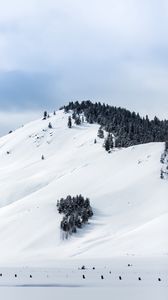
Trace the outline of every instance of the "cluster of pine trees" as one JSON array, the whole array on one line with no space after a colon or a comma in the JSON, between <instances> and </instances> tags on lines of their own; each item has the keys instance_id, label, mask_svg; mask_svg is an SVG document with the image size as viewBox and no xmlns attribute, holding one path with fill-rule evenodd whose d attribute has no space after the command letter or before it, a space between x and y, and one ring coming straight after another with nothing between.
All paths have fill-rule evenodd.
<instances>
[{"instance_id":1,"label":"cluster of pine trees","mask_svg":"<svg viewBox=\"0 0 168 300\"><path fill-rule=\"evenodd\" d=\"M108 133L107 137L105 139L104 143L104 147L107 152L112 151L110 150L114 148L114 144L113 137L111 133Z\"/></svg>"},{"instance_id":2,"label":"cluster of pine trees","mask_svg":"<svg viewBox=\"0 0 168 300\"><path fill-rule=\"evenodd\" d=\"M106 138L104 138L104 132L101 126L98 131L97 136L102 139L104 139L104 143L103 145L106 151L109 152L115 147L115 138L113 134L109 132Z\"/></svg>"},{"instance_id":3,"label":"cluster of pine trees","mask_svg":"<svg viewBox=\"0 0 168 300\"><path fill-rule=\"evenodd\" d=\"M73 197L69 195L64 199L64 197L57 201L57 208L59 213L64 215L60 225L61 229L65 234L66 239L69 235L77 232L77 228L82 228L82 225L88 222L89 218L93 217L93 211L90 204L90 200L87 198L85 199L82 195L78 195L74 197Z\"/></svg>"},{"instance_id":4,"label":"cluster of pine trees","mask_svg":"<svg viewBox=\"0 0 168 300\"><path fill-rule=\"evenodd\" d=\"M161 179L167 179L168 177L168 143L166 140L165 144L165 148L163 154L162 153L161 158L160 160L162 164L161 172L160 175Z\"/></svg>"},{"instance_id":5,"label":"cluster of pine trees","mask_svg":"<svg viewBox=\"0 0 168 300\"><path fill-rule=\"evenodd\" d=\"M70 129L72 126L72 119L74 120L74 124L79 125L81 125L81 123L84 123L84 116L82 115L81 117L81 115L74 112L72 113L72 117L70 115L68 118L68 124L67 124Z\"/></svg>"},{"instance_id":6,"label":"cluster of pine trees","mask_svg":"<svg viewBox=\"0 0 168 300\"><path fill-rule=\"evenodd\" d=\"M45 120L50 118L50 115L46 112L48 111L44 111L43 115L43 119L41 120ZM48 127L50 129L52 129L53 128L51 122L49 122ZM56 115L56 113L54 109L53 115Z\"/></svg>"},{"instance_id":7,"label":"cluster of pine trees","mask_svg":"<svg viewBox=\"0 0 168 300\"><path fill-rule=\"evenodd\" d=\"M149 120L148 116L142 118L139 114L119 107L110 106L109 104L93 103L89 101L82 101L80 104L78 101L74 102L71 102L67 105L59 109L65 109L65 112L70 112L68 111L72 109L73 115L78 116L82 114L85 118L88 123L96 123L100 124L101 128L114 135L115 137L115 147L126 147L134 145L152 142L163 142L168 140L168 120L159 120L156 116L153 120Z\"/></svg>"},{"instance_id":8,"label":"cluster of pine trees","mask_svg":"<svg viewBox=\"0 0 168 300\"><path fill-rule=\"evenodd\" d=\"M47 111L44 111L43 116L43 120L47 120L45 119L50 118L50 116Z\"/></svg>"}]
</instances>

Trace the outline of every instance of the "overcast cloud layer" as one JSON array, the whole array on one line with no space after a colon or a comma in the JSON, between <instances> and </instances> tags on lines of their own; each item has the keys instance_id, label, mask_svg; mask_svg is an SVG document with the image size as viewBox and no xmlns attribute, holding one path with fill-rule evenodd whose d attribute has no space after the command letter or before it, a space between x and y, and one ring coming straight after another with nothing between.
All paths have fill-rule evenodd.
<instances>
[{"instance_id":1,"label":"overcast cloud layer","mask_svg":"<svg viewBox=\"0 0 168 300\"><path fill-rule=\"evenodd\" d=\"M18 117L18 124L25 122L25 113L31 119L35 116L37 111L56 108L70 100L90 99L94 101L102 101L118 106L123 106L138 111L142 114L148 114L152 116L156 114L162 118L168 117L168 1L164 0L56 0L32 0L26 1L20 0L0 0L0 98L1 116L7 111L16 112L13 118Z\"/></svg>"}]
</instances>

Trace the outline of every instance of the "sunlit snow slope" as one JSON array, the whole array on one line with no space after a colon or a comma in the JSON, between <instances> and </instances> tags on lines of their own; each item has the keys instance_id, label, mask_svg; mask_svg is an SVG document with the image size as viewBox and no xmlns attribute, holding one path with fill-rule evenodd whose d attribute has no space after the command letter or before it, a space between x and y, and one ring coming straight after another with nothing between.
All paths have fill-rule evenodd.
<instances>
[{"instance_id":1,"label":"sunlit snow slope","mask_svg":"<svg viewBox=\"0 0 168 300\"><path fill-rule=\"evenodd\" d=\"M21 261L25 263L29 261L50 261L62 258L83 258L110 257L122 255L168 255L168 245L167 233L168 225L168 182L160 179L160 158L164 145L160 143L154 143L136 146L121 150L116 150L109 154L102 147L103 140L97 138L97 144L94 144L94 139L97 135L98 125L90 125L86 123L80 126L75 125L70 130L67 126L68 115L59 110L56 115L46 120L37 120L0 139L0 263ZM68 194L75 195L80 193L90 198L91 204L94 210L94 216L88 225L68 240L62 240L60 233L60 221L62 217L58 213L56 207L57 199ZM53 129L48 128L49 121L53 124ZM40 159L43 154L45 159Z\"/></svg>"}]
</instances>

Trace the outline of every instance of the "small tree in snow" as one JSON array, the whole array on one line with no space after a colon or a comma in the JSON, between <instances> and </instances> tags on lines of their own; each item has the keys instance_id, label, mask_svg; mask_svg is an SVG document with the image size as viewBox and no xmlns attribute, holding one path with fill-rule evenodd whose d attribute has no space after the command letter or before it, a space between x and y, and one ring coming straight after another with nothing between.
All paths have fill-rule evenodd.
<instances>
[{"instance_id":1,"label":"small tree in snow","mask_svg":"<svg viewBox=\"0 0 168 300\"><path fill-rule=\"evenodd\" d=\"M72 128L72 119L70 115L68 118L68 128Z\"/></svg>"},{"instance_id":2,"label":"small tree in snow","mask_svg":"<svg viewBox=\"0 0 168 300\"><path fill-rule=\"evenodd\" d=\"M104 138L104 132L101 127L100 127L98 131L97 136L100 138Z\"/></svg>"},{"instance_id":3,"label":"small tree in snow","mask_svg":"<svg viewBox=\"0 0 168 300\"><path fill-rule=\"evenodd\" d=\"M52 129L53 128L51 122L50 123L49 121L48 128Z\"/></svg>"},{"instance_id":4,"label":"small tree in snow","mask_svg":"<svg viewBox=\"0 0 168 300\"><path fill-rule=\"evenodd\" d=\"M160 178L163 179L164 179L164 174L162 169L161 168Z\"/></svg>"},{"instance_id":5,"label":"small tree in snow","mask_svg":"<svg viewBox=\"0 0 168 300\"><path fill-rule=\"evenodd\" d=\"M46 120L47 116L47 111L44 111L43 120Z\"/></svg>"},{"instance_id":6,"label":"small tree in snow","mask_svg":"<svg viewBox=\"0 0 168 300\"><path fill-rule=\"evenodd\" d=\"M114 146L113 142L113 138L111 133L108 133L108 135L106 139L105 140L104 144L105 150L109 152Z\"/></svg>"},{"instance_id":7,"label":"small tree in snow","mask_svg":"<svg viewBox=\"0 0 168 300\"><path fill-rule=\"evenodd\" d=\"M110 143L108 139L109 138L106 138L104 143L104 147L107 152L111 151L110 150Z\"/></svg>"}]
</instances>

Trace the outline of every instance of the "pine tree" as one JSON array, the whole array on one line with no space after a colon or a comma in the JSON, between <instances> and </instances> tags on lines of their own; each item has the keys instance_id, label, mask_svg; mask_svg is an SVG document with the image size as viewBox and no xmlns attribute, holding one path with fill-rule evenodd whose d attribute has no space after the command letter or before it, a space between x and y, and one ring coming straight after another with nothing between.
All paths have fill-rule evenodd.
<instances>
[{"instance_id":1,"label":"pine tree","mask_svg":"<svg viewBox=\"0 0 168 300\"><path fill-rule=\"evenodd\" d=\"M46 120L47 116L47 111L44 111L43 120Z\"/></svg>"},{"instance_id":2,"label":"pine tree","mask_svg":"<svg viewBox=\"0 0 168 300\"><path fill-rule=\"evenodd\" d=\"M105 140L104 144L105 150L109 152L112 148L113 150L114 145L113 142L113 138L111 133L108 133L107 138Z\"/></svg>"},{"instance_id":3,"label":"pine tree","mask_svg":"<svg viewBox=\"0 0 168 300\"><path fill-rule=\"evenodd\" d=\"M105 149L108 153L110 150L110 143L108 138L106 138L104 144Z\"/></svg>"},{"instance_id":4,"label":"pine tree","mask_svg":"<svg viewBox=\"0 0 168 300\"><path fill-rule=\"evenodd\" d=\"M81 121L80 116L76 116L75 120L75 124L78 125L82 124L81 123Z\"/></svg>"},{"instance_id":5,"label":"pine tree","mask_svg":"<svg viewBox=\"0 0 168 300\"><path fill-rule=\"evenodd\" d=\"M68 128L72 128L72 120L70 115L68 118Z\"/></svg>"},{"instance_id":6,"label":"pine tree","mask_svg":"<svg viewBox=\"0 0 168 300\"><path fill-rule=\"evenodd\" d=\"M168 152L168 141L166 141L165 144L165 151Z\"/></svg>"},{"instance_id":7,"label":"pine tree","mask_svg":"<svg viewBox=\"0 0 168 300\"><path fill-rule=\"evenodd\" d=\"M50 123L49 121L48 128L52 129L53 128L51 122Z\"/></svg>"},{"instance_id":8,"label":"pine tree","mask_svg":"<svg viewBox=\"0 0 168 300\"><path fill-rule=\"evenodd\" d=\"M111 149L114 147L112 134L110 133L109 132L107 138L109 142L110 148Z\"/></svg>"},{"instance_id":9,"label":"pine tree","mask_svg":"<svg viewBox=\"0 0 168 300\"><path fill-rule=\"evenodd\" d=\"M75 121L76 117L76 112L74 110L72 114L72 119L74 119Z\"/></svg>"},{"instance_id":10,"label":"pine tree","mask_svg":"<svg viewBox=\"0 0 168 300\"><path fill-rule=\"evenodd\" d=\"M101 127L98 129L97 137L98 136L100 138L104 138L104 132Z\"/></svg>"}]
</instances>

